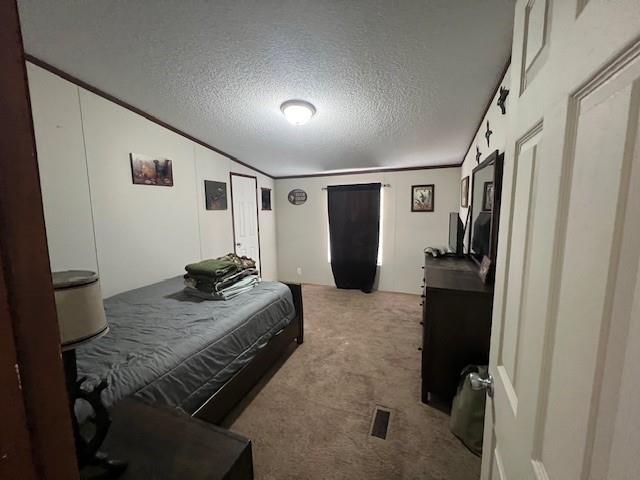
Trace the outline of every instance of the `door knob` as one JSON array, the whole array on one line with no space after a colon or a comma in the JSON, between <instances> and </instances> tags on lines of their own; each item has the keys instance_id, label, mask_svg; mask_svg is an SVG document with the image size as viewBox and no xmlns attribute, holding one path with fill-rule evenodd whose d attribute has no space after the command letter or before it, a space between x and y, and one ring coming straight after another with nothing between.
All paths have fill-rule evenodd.
<instances>
[{"instance_id":1,"label":"door knob","mask_svg":"<svg viewBox=\"0 0 640 480\"><path fill-rule=\"evenodd\" d=\"M482 390L486 390L489 397L493 399L494 389L494 384L493 377L489 374L487 378L482 378L477 372L473 372L469 374L469 378L472 389L477 391Z\"/></svg>"},{"instance_id":2,"label":"door knob","mask_svg":"<svg viewBox=\"0 0 640 480\"><path fill-rule=\"evenodd\" d=\"M239 246L237 247L241 246L241 243L236 243L236 246Z\"/></svg>"}]
</instances>

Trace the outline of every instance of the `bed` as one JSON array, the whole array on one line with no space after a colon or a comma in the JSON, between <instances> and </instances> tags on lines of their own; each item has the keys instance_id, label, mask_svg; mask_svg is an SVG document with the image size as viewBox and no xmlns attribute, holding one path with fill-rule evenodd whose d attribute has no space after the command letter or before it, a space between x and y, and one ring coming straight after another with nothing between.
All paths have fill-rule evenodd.
<instances>
[{"instance_id":1,"label":"bed","mask_svg":"<svg viewBox=\"0 0 640 480\"><path fill-rule=\"evenodd\" d=\"M116 295L104 301L110 332L103 337L77 349L78 376L87 378L85 385L91 387L106 379L109 385L101 395L108 408L126 397L134 397L152 404L174 407L213 423L219 423L295 340L300 345L303 341L303 311L300 285L263 281L249 292L226 301L207 301L191 297L184 292L183 277L177 277Z\"/></svg>"}]
</instances>

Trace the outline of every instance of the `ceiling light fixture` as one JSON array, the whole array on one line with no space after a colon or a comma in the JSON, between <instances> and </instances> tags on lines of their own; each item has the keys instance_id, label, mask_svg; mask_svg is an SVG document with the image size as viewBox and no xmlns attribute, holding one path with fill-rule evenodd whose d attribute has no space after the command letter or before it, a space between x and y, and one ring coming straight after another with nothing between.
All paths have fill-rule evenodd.
<instances>
[{"instance_id":1,"label":"ceiling light fixture","mask_svg":"<svg viewBox=\"0 0 640 480\"><path fill-rule=\"evenodd\" d=\"M315 108L311 103L301 100L290 100L283 103L280 108L286 119L293 125L302 125L308 122L316 112Z\"/></svg>"}]
</instances>

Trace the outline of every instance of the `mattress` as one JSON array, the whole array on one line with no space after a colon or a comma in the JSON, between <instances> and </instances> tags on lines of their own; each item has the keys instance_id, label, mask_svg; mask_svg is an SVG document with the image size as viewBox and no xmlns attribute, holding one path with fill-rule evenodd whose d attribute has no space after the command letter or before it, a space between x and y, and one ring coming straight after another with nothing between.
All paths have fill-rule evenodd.
<instances>
[{"instance_id":1,"label":"mattress","mask_svg":"<svg viewBox=\"0 0 640 480\"><path fill-rule=\"evenodd\" d=\"M113 296L104 301L110 332L101 338L77 348L78 376L86 376L85 387L90 388L105 379L109 385L103 393L103 400L108 407L125 397L134 396L151 403L175 407L192 414L233 375L253 359L257 352L277 333L291 322L295 315L292 296L287 286L277 282L262 282L250 291L227 301L208 301L191 297L183 292L183 277L176 277L168 280Z\"/></svg>"}]
</instances>

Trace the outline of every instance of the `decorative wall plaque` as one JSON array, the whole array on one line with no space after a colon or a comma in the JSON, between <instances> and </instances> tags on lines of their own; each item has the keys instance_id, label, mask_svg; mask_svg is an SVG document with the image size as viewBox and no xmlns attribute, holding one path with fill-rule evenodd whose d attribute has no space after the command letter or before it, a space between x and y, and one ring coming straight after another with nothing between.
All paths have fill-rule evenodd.
<instances>
[{"instance_id":1,"label":"decorative wall plaque","mask_svg":"<svg viewBox=\"0 0 640 480\"><path fill-rule=\"evenodd\" d=\"M307 194L304 190L300 189L294 189L289 192L288 197L288 201L293 205L301 205L305 203L307 199Z\"/></svg>"},{"instance_id":2,"label":"decorative wall plaque","mask_svg":"<svg viewBox=\"0 0 640 480\"><path fill-rule=\"evenodd\" d=\"M500 87L500 93L499 98L497 104L500 108L501 112L504 116L506 113L506 100L509 94L509 89L508 89L504 87Z\"/></svg>"},{"instance_id":3,"label":"decorative wall plaque","mask_svg":"<svg viewBox=\"0 0 640 480\"><path fill-rule=\"evenodd\" d=\"M487 141L487 146L490 147L490 137L493 133L494 132L490 129L490 125L488 119L486 123L486 128L485 137Z\"/></svg>"}]
</instances>

